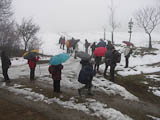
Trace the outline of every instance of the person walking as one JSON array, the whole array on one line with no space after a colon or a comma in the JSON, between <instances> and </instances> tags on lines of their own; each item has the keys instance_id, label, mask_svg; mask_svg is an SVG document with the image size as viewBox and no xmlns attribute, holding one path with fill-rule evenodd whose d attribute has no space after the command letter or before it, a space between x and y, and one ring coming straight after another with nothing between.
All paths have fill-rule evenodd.
<instances>
[{"instance_id":1,"label":"person walking","mask_svg":"<svg viewBox=\"0 0 160 120\"><path fill-rule=\"evenodd\" d=\"M87 40L86 38L85 41L85 45L84 43L85 48L85 52L88 53L88 49L90 45L90 44Z\"/></svg>"},{"instance_id":2,"label":"person walking","mask_svg":"<svg viewBox=\"0 0 160 120\"><path fill-rule=\"evenodd\" d=\"M36 63L38 62L39 58L39 56L35 56L37 57L34 57L30 59L28 59L28 62L30 70L30 79L32 82L35 78L35 73Z\"/></svg>"},{"instance_id":3,"label":"person walking","mask_svg":"<svg viewBox=\"0 0 160 120\"><path fill-rule=\"evenodd\" d=\"M6 54L5 51L2 51L1 53L1 57L2 69L2 73L4 77L4 82L9 83L10 83L10 79L8 75L8 70L11 65L11 62L9 58Z\"/></svg>"},{"instance_id":4,"label":"person walking","mask_svg":"<svg viewBox=\"0 0 160 120\"><path fill-rule=\"evenodd\" d=\"M105 64L104 77L106 76L106 71L107 73L108 66L110 66L110 78L112 82L115 82L115 76L114 78L116 64L118 59L120 58L117 58L117 54L118 50L117 52L114 47L112 47L110 53L108 52L110 51L106 51L109 53L105 55Z\"/></svg>"},{"instance_id":5,"label":"person walking","mask_svg":"<svg viewBox=\"0 0 160 120\"><path fill-rule=\"evenodd\" d=\"M62 45L64 51L65 43L65 37L63 37L62 40Z\"/></svg>"},{"instance_id":6,"label":"person walking","mask_svg":"<svg viewBox=\"0 0 160 120\"><path fill-rule=\"evenodd\" d=\"M93 43L90 48L91 48L92 52L92 56L93 54L93 53L96 47L96 42L93 42Z\"/></svg>"},{"instance_id":7,"label":"person walking","mask_svg":"<svg viewBox=\"0 0 160 120\"><path fill-rule=\"evenodd\" d=\"M84 87L78 89L78 92L81 97L83 91L84 91L86 88L88 92L86 93L91 96L93 95L91 91L92 85L92 81L93 77L95 74L95 72L94 72L92 64L90 62L86 62L86 63L82 68L79 74L78 81L83 84L85 84L85 86L82 86Z\"/></svg>"},{"instance_id":8,"label":"person walking","mask_svg":"<svg viewBox=\"0 0 160 120\"><path fill-rule=\"evenodd\" d=\"M126 46L124 50L125 62L125 67L123 68L128 68L129 62L129 58L132 53L132 48L131 50L130 46Z\"/></svg>"},{"instance_id":9,"label":"person walking","mask_svg":"<svg viewBox=\"0 0 160 120\"><path fill-rule=\"evenodd\" d=\"M63 37L62 35L59 39L60 48L61 50L62 45L62 41Z\"/></svg>"},{"instance_id":10,"label":"person walking","mask_svg":"<svg viewBox=\"0 0 160 120\"><path fill-rule=\"evenodd\" d=\"M57 93L60 93L61 92L60 88L61 74L61 70L63 69L63 65L61 64L57 65L50 65L48 69L50 74L52 75L53 83L53 88L54 90L53 91Z\"/></svg>"},{"instance_id":11,"label":"person walking","mask_svg":"<svg viewBox=\"0 0 160 120\"><path fill-rule=\"evenodd\" d=\"M79 47L78 42L77 42L74 47L74 59L77 59L77 53L79 49Z\"/></svg>"},{"instance_id":12,"label":"person walking","mask_svg":"<svg viewBox=\"0 0 160 120\"><path fill-rule=\"evenodd\" d=\"M71 53L71 49L70 51L71 47L71 40L67 40L66 43L66 47L67 49L66 51L69 55Z\"/></svg>"}]
</instances>

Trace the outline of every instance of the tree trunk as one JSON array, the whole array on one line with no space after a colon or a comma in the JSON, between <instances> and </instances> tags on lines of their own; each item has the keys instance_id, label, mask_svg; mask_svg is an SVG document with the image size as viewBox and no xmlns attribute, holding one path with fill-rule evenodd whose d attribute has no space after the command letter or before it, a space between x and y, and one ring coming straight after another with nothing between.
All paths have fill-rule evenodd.
<instances>
[{"instance_id":1,"label":"tree trunk","mask_svg":"<svg viewBox=\"0 0 160 120\"><path fill-rule=\"evenodd\" d=\"M153 48L152 47L151 34L149 32L148 36L149 34L149 49Z\"/></svg>"},{"instance_id":2,"label":"tree trunk","mask_svg":"<svg viewBox=\"0 0 160 120\"><path fill-rule=\"evenodd\" d=\"M130 32L129 41L130 43L131 41L131 34Z\"/></svg>"},{"instance_id":3,"label":"tree trunk","mask_svg":"<svg viewBox=\"0 0 160 120\"><path fill-rule=\"evenodd\" d=\"M27 51L27 42L25 42L25 44L24 48L25 46L24 51Z\"/></svg>"},{"instance_id":4,"label":"tree trunk","mask_svg":"<svg viewBox=\"0 0 160 120\"><path fill-rule=\"evenodd\" d=\"M111 39L113 45L114 43L114 32L112 30L111 35Z\"/></svg>"},{"instance_id":5,"label":"tree trunk","mask_svg":"<svg viewBox=\"0 0 160 120\"><path fill-rule=\"evenodd\" d=\"M104 40L106 40L106 30L104 28Z\"/></svg>"}]
</instances>

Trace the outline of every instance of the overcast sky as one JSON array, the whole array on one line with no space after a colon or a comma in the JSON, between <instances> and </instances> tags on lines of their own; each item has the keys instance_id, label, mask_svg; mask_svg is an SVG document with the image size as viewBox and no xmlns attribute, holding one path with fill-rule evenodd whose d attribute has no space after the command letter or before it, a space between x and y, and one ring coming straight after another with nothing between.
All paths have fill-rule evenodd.
<instances>
[{"instance_id":1,"label":"overcast sky","mask_svg":"<svg viewBox=\"0 0 160 120\"><path fill-rule=\"evenodd\" d=\"M57 32L82 31L87 31L102 30L103 26L107 26L107 30L109 31L110 30L108 24L109 13L108 6L110 6L110 0L13 0L13 9L15 13L14 17L17 21L19 24L21 22L22 18L33 18L34 22L40 25L41 29L41 31L46 32ZM127 29L128 25L128 22L132 16L135 11L140 8L151 5L155 5L155 4L157 0L114 0L114 5L116 8L116 14L117 22L118 20L121 24L121 29L118 31Z\"/></svg>"}]
</instances>

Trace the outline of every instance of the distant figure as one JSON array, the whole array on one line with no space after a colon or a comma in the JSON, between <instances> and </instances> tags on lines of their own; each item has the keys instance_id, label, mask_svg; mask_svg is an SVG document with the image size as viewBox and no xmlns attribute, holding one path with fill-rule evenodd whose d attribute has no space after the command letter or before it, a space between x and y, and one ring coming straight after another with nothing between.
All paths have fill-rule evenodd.
<instances>
[{"instance_id":1,"label":"distant figure","mask_svg":"<svg viewBox=\"0 0 160 120\"><path fill-rule=\"evenodd\" d=\"M62 35L59 39L60 48L61 50L62 45L62 41L63 37Z\"/></svg>"},{"instance_id":2,"label":"distant figure","mask_svg":"<svg viewBox=\"0 0 160 120\"><path fill-rule=\"evenodd\" d=\"M84 43L85 48L85 52L88 53L88 49L90 45L90 44L87 40L86 38L85 41L85 45Z\"/></svg>"},{"instance_id":3,"label":"distant figure","mask_svg":"<svg viewBox=\"0 0 160 120\"><path fill-rule=\"evenodd\" d=\"M85 84L85 86L79 89L78 90L79 95L81 96L83 90L86 89L88 90L88 94L87 92L88 95L93 95L91 92L92 85L92 81L93 77L95 74L94 69L93 71L93 67L91 63L87 62L88 63L84 65L81 70L79 74L78 81L83 84Z\"/></svg>"},{"instance_id":4,"label":"distant figure","mask_svg":"<svg viewBox=\"0 0 160 120\"><path fill-rule=\"evenodd\" d=\"M74 51L75 55L74 53L74 59L77 59L77 53L79 49L79 46L77 42L74 47Z\"/></svg>"},{"instance_id":5,"label":"distant figure","mask_svg":"<svg viewBox=\"0 0 160 120\"><path fill-rule=\"evenodd\" d=\"M108 50L105 56L105 65L104 76L105 78L108 66L110 66L110 77L112 82L116 81L115 80L114 76L115 72L115 68L117 63L120 62L120 53L116 50L115 49L113 46L109 52Z\"/></svg>"},{"instance_id":6,"label":"distant figure","mask_svg":"<svg viewBox=\"0 0 160 120\"><path fill-rule=\"evenodd\" d=\"M61 44L62 40L62 35L59 39L59 44Z\"/></svg>"},{"instance_id":7,"label":"distant figure","mask_svg":"<svg viewBox=\"0 0 160 120\"><path fill-rule=\"evenodd\" d=\"M5 51L2 51L1 54L1 59L2 67L2 71L4 78L4 82L9 83L10 83L10 79L8 75L8 70L11 65L11 62L9 58L6 54Z\"/></svg>"},{"instance_id":8,"label":"distant figure","mask_svg":"<svg viewBox=\"0 0 160 120\"><path fill-rule=\"evenodd\" d=\"M71 49L70 51L71 47L71 40L67 40L66 43L66 45L67 51L66 51L68 54L71 53Z\"/></svg>"},{"instance_id":9,"label":"distant figure","mask_svg":"<svg viewBox=\"0 0 160 120\"><path fill-rule=\"evenodd\" d=\"M63 65L61 64L57 65L50 65L48 69L50 74L52 74L53 84L54 92L60 93L61 92L60 88L61 74L61 70L63 69Z\"/></svg>"},{"instance_id":10,"label":"distant figure","mask_svg":"<svg viewBox=\"0 0 160 120\"><path fill-rule=\"evenodd\" d=\"M39 56L35 56L37 57L34 57L30 59L28 59L28 62L30 70L30 79L32 82L35 78L35 71L36 63L38 62L39 58Z\"/></svg>"},{"instance_id":11,"label":"distant figure","mask_svg":"<svg viewBox=\"0 0 160 120\"><path fill-rule=\"evenodd\" d=\"M128 68L129 62L129 58L132 53L132 48L131 50L130 46L126 46L124 50L125 62L125 68Z\"/></svg>"},{"instance_id":12,"label":"distant figure","mask_svg":"<svg viewBox=\"0 0 160 120\"><path fill-rule=\"evenodd\" d=\"M62 40L62 45L64 51L65 43L65 37L63 37Z\"/></svg>"},{"instance_id":13,"label":"distant figure","mask_svg":"<svg viewBox=\"0 0 160 120\"><path fill-rule=\"evenodd\" d=\"M96 42L95 42L90 46L92 47L90 47L92 51L92 56L93 54L93 53L96 47Z\"/></svg>"},{"instance_id":14,"label":"distant figure","mask_svg":"<svg viewBox=\"0 0 160 120\"><path fill-rule=\"evenodd\" d=\"M95 63L94 70L98 72L99 72L99 69L100 63L102 59L102 57L100 56L95 56Z\"/></svg>"}]
</instances>

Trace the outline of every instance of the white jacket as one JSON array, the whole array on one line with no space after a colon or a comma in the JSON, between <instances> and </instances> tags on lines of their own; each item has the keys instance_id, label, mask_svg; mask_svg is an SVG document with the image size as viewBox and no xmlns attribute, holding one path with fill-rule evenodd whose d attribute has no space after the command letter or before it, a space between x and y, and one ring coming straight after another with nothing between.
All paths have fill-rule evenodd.
<instances>
[{"instance_id":1,"label":"white jacket","mask_svg":"<svg viewBox=\"0 0 160 120\"><path fill-rule=\"evenodd\" d=\"M127 56L129 54L130 50L129 46L128 48L127 46L124 50L124 56Z\"/></svg>"},{"instance_id":2,"label":"white jacket","mask_svg":"<svg viewBox=\"0 0 160 120\"><path fill-rule=\"evenodd\" d=\"M75 51L78 51L79 49L78 42L75 46Z\"/></svg>"}]
</instances>

